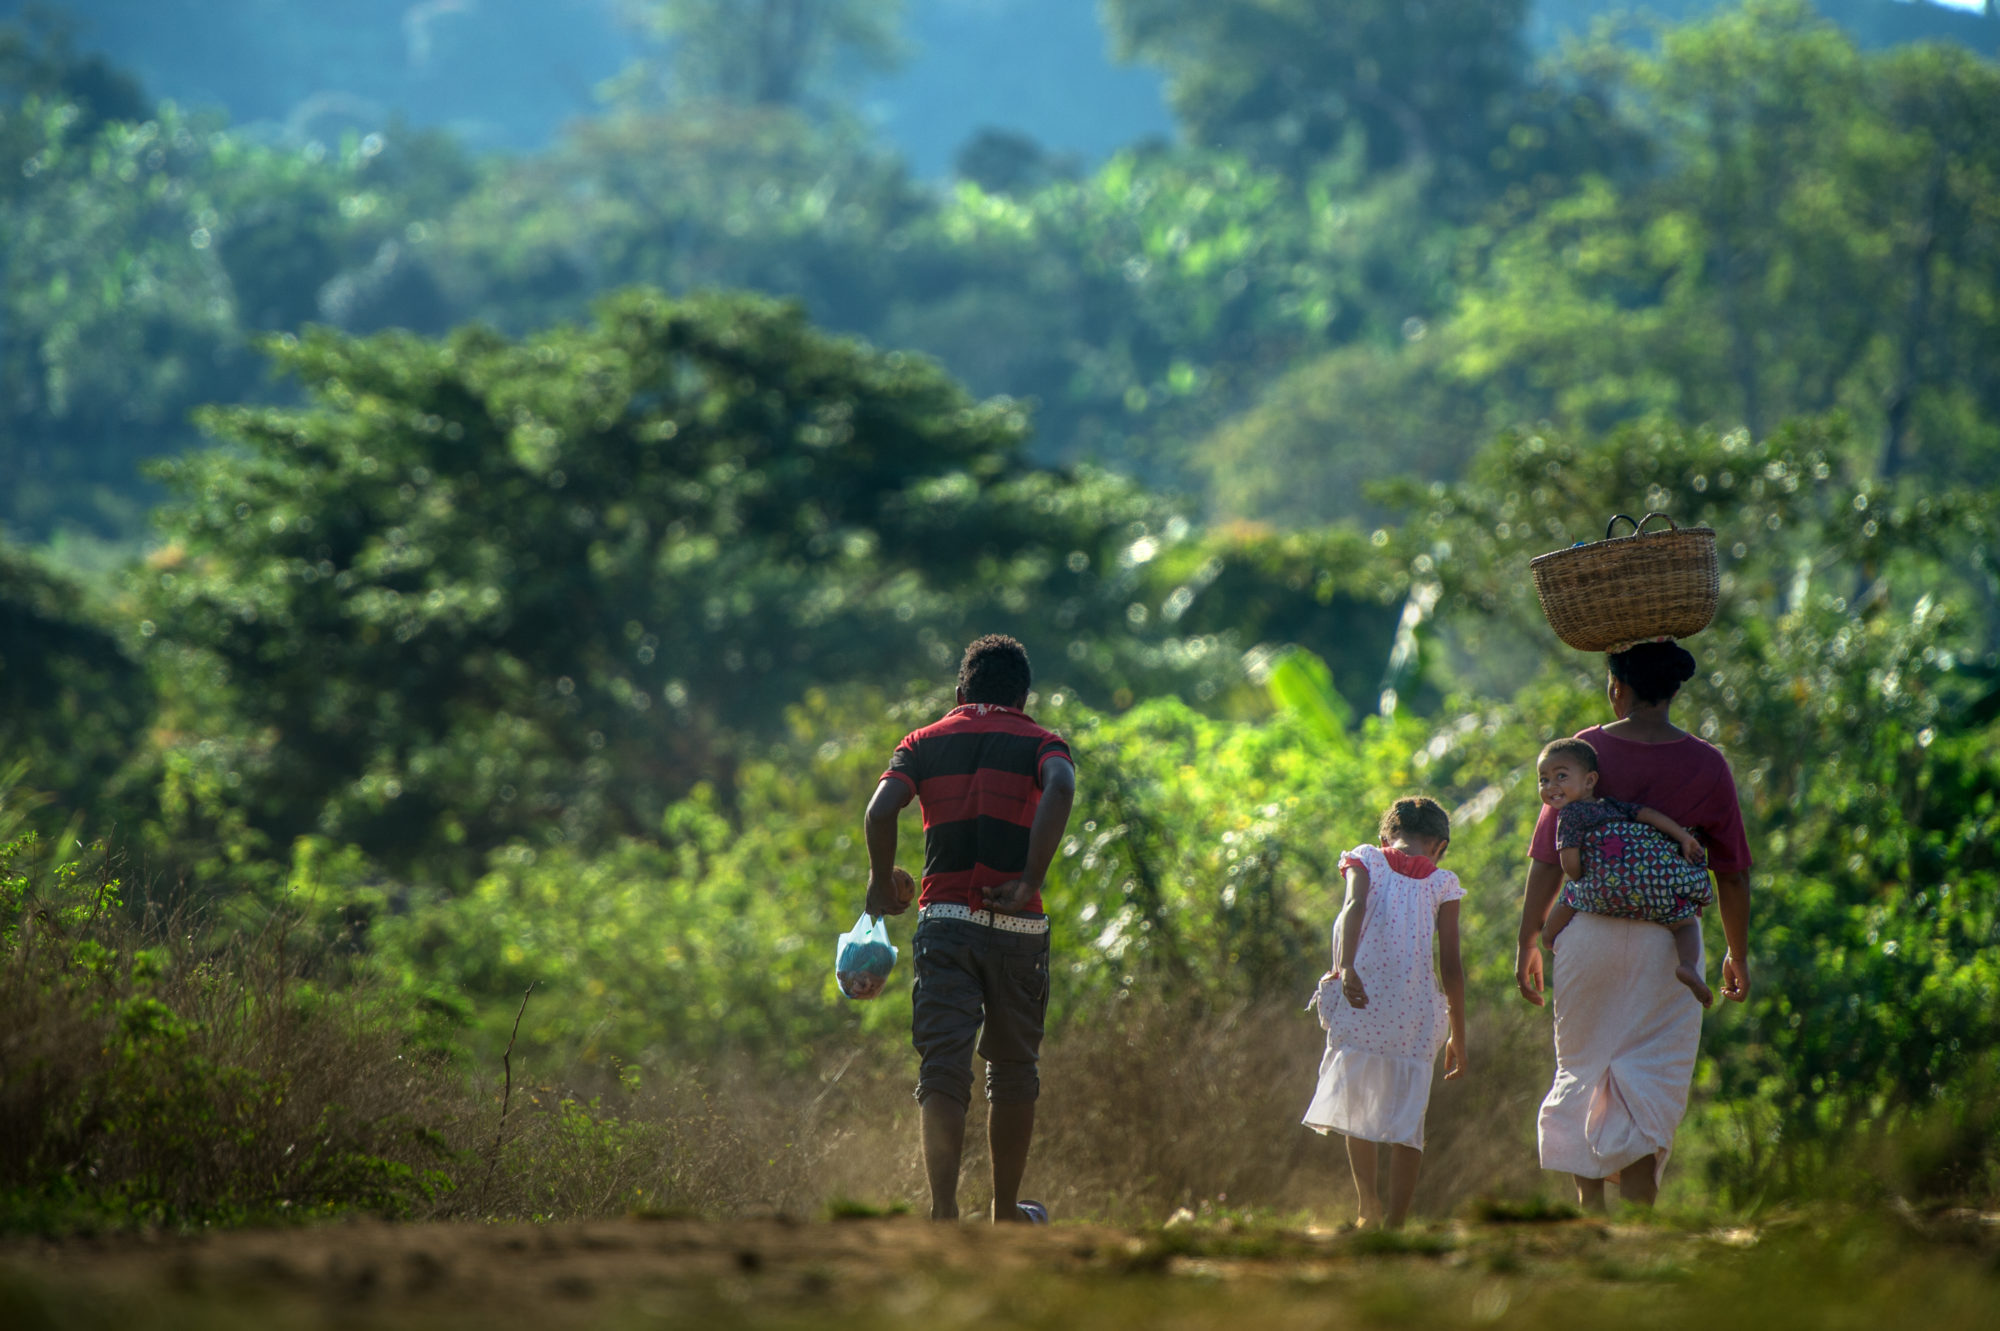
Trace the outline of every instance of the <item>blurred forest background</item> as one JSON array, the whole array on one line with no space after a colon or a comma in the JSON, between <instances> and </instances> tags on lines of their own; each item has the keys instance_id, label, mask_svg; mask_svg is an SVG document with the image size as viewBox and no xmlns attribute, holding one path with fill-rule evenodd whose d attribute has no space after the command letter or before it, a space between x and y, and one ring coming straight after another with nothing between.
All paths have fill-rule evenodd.
<instances>
[{"instance_id":1,"label":"blurred forest background","mask_svg":"<svg viewBox=\"0 0 2000 1331\"><path fill-rule=\"evenodd\" d=\"M826 963L861 894L860 808L897 737L945 707L958 650L977 632L1015 632L1037 662L1036 713L1072 738L1083 792L1049 899L1060 932L1047 1165L1072 1213L1151 1213L1203 1197L1324 1205L1327 1167L1294 1126L1319 1033L1292 1012L1321 969L1337 860L1395 796L1421 788L1454 808L1480 1073L1444 1096L1429 1202L1534 1186L1532 1111L1549 1069L1545 1024L1511 992L1514 923L1539 745L1603 717L1601 663L1558 647L1528 593L1526 561L1649 509L1719 532L1725 598L1677 717L1731 755L1758 853L1752 1002L1711 1017L1676 1189L1684 1205L1745 1207L1806 1194L2000 1197L2000 546L2000 13L1892 0L1609 6L1578 0L425 0L79 0L0 7L0 975L13 1028L0 1046L0 1224L260 1219L319 1210L545 1214L791 1203L835 1189L914 1189L902 996L844 1005ZM1104 1132L1136 1094L1184 1115L1146 1142Z\"/></svg>"}]
</instances>

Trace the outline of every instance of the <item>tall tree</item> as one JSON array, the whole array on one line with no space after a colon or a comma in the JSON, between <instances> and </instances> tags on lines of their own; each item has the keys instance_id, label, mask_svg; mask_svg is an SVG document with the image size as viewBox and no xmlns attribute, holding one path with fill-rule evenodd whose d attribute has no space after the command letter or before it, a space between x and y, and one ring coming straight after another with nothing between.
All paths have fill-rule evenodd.
<instances>
[{"instance_id":1,"label":"tall tree","mask_svg":"<svg viewBox=\"0 0 2000 1331\"><path fill-rule=\"evenodd\" d=\"M1370 164L1383 169L1452 157L1483 169L1527 68L1521 39L1527 0L1104 0L1119 55L1163 68L1174 111L1197 143L1244 150L1266 161L1289 165L1332 154L1350 132L1363 135Z\"/></svg>"},{"instance_id":2,"label":"tall tree","mask_svg":"<svg viewBox=\"0 0 2000 1331\"><path fill-rule=\"evenodd\" d=\"M1621 98L1632 121L1650 126L1661 169L1631 186L1598 179L1497 231L1478 279L1465 285L1451 331L1465 343L1455 365L1468 378L1501 392L1518 418L1552 417L1599 427L1653 411L1766 433L1790 416L1844 411L1882 441L1869 462L1887 476L1908 470L1920 454L1934 474L1990 479L2000 430L2000 379L1990 353L2000 322L1990 294L2000 277L2000 67L1947 46L1912 46L1870 56L1801 0L1755 0L1706 23L1667 31L1657 52L1619 52Z\"/></svg>"},{"instance_id":3,"label":"tall tree","mask_svg":"<svg viewBox=\"0 0 2000 1331\"><path fill-rule=\"evenodd\" d=\"M130 539L144 528L140 462L196 443L188 412L203 401L240 400L261 392L262 368L246 349L246 330L291 328L315 318L350 326L435 325L444 321L436 291L409 261L426 226L472 181L472 168L443 134L413 132L351 140L338 152L292 150L223 133L213 119L147 103L132 80L68 48L60 30L0 28L0 432L0 523L29 538L68 528Z\"/></svg>"},{"instance_id":4,"label":"tall tree","mask_svg":"<svg viewBox=\"0 0 2000 1331\"><path fill-rule=\"evenodd\" d=\"M154 706L151 684L111 631L81 608L86 599L79 588L34 561L24 552L0 541L0 782L18 779L33 789L54 795L67 809L89 809L106 824L132 809L123 807L130 778L127 762L138 747Z\"/></svg>"},{"instance_id":5,"label":"tall tree","mask_svg":"<svg viewBox=\"0 0 2000 1331\"><path fill-rule=\"evenodd\" d=\"M1395 351L1348 347L1304 363L1264 392L1262 405L1213 435L1197 452L1225 512L1300 521L1357 508L1357 477L1410 471L1448 476L1494 428L1527 421L1599 433L1639 417L1668 418L1767 435L1793 417L1845 415L1856 428L1841 437L1856 471L1975 485L2000 478L2000 304L2000 65L1950 45L1915 45L1868 53L1802 0L1757 0L1698 24L1666 29L1650 51L1597 42L1572 54L1587 77L1602 83L1622 124L1651 145L1640 167L1622 175L1590 173L1545 200L1511 192L1472 230L1454 300Z\"/></svg>"},{"instance_id":6,"label":"tall tree","mask_svg":"<svg viewBox=\"0 0 2000 1331\"><path fill-rule=\"evenodd\" d=\"M678 99L693 98L764 107L802 107L824 98L839 81L863 70L891 68L901 59L902 0L638 0L641 24L668 43L669 94Z\"/></svg>"},{"instance_id":7,"label":"tall tree","mask_svg":"<svg viewBox=\"0 0 2000 1331\"><path fill-rule=\"evenodd\" d=\"M323 329L273 349L311 394L310 408L215 410L205 423L234 446L180 460L164 470L180 501L164 519L172 544L153 560L149 605L191 742L168 755L168 766L274 844L318 832L400 863L465 868L501 841L654 833L665 805L703 779L727 786L744 736L782 734L786 707L812 689L860 678L890 687L941 668L975 625L1045 635L1123 619L1131 588L1116 578L1117 554L1160 518L1158 503L1111 479L1036 471L1019 457L1027 420L1010 400L975 403L930 363L819 334L794 307L742 296L676 301L642 290L607 299L594 323L511 341L476 327L435 342L396 332L359 340ZM1021 623L1031 603L1060 607L1045 620Z\"/></svg>"},{"instance_id":8,"label":"tall tree","mask_svg":"<svg viewBox=\"0 0 2000 1331\"><path fill-rule=\"evenodd\" d=\"M1991 296L2000 285L2000 67L1956 48L1909 47L1885 58L1878 83L1887 118L1905 146L1908 186L1902 200L1899 299L1888 313L1890 379L1884 405L1879 475L1893 479L1923 452L1962 470L1968 446L1990 452L2000 441L2000 366L1992 352L2000 335L2000 313Z\"/></svg>"}]
</instances>

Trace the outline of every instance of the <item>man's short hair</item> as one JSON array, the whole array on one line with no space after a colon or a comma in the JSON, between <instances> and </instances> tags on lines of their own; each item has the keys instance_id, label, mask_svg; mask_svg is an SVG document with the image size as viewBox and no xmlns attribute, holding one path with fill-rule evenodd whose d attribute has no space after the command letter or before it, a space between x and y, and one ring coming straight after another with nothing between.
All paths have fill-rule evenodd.
<instances>
[{"instance_id":1,"label":"man's short hair","mask_svg":"<svg viewBox=\"0 0 2000 1331\"><path fill-rule=\"evenodd\" d=\"M967 702L1017 707L1025 704L1032 682L1031 668L1025 647L1011 636L995 634L978 638L966 648L958 673L958 682Z\"/></svg>"},{"instance_id":2,"label":"man's short hair","mask_svg":"<svg viewBox=\"0 0 2000 1331\"><path fill-rule=\"evenodd\" d=\"M1425 840L1449 841L1450 836L1449 815L1437 802L1427 797L1405 797L1394 802L1382 818L1379 830L1381 841L1388 842L1400 837L1410 841Z\"/></svg>"},{"instance_id":3,"label":"man's short hair","mask_svg":"<svg viewBox=\"0 0 2000 1331\"><path fill-rule=\"evenodd\" d=\"M1571 737L1558 739L1548 743L1537 758L1537 767L1555 757L1568 757L1576 760L1584 772L1599 772L1598 758L1594 747L1587 742L1578 738Z\"/></svg>"}]
</instances>

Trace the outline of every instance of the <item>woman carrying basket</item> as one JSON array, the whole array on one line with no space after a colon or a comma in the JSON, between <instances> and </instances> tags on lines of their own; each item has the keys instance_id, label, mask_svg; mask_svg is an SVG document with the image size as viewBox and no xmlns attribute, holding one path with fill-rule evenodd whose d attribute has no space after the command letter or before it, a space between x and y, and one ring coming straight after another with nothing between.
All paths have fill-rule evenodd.
<instances>
[{"instance_id":1,"label":"woman carrying basket","mask_svg":"<svg viewBox=\"0 0 2000 1331\"><path fill-rule=\"evenodd\" d=\"M1541 1165L1575 1175L1580 1204L1603 1210L1606 1182L1615 1177L1626 1201L1651 1204L1687 1102L1699 1041L1703 1007L1675 976L1674 933L1643 920L1578 913L1553 945L1557 1072L1541 1108L1538 1129ZM1696 672L1695 658L1677 643L1644 642L1610 655L1607 695L1616 720L1578 733L1597 752L1600 794L1650 807L1697 833L1706 847L1727 947L1722 966L1722 997L1740 1003L1748 994L1749 853L1732 773L1720 750L1671 723L1669 712L1678 688ZM1562 886L1554 809L1544 806L1535 831L1517 946L1516 985L1527 1002L1544 1003L1544 963L1538 937Z\"/></svg>"}]
</instances>

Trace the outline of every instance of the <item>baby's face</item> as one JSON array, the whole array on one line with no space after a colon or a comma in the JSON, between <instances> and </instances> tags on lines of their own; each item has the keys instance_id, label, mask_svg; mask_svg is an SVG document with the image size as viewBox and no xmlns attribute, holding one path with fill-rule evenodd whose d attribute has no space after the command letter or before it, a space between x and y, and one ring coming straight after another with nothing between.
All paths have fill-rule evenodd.
<instances>
[{"instance_id":1,"label":"baby's face","mask_svg":"<svg viewBox=\"0 0 2000 1331\"><path fill-rule=\"evenodd\" d=\"M1555 755L1541 763L1538 770L1539 793L1544 804L1558 810L1572 801L1593 799L1598 773L1585 769L1576 758L1568 755Z\"/></svg>"}]
</instances>

